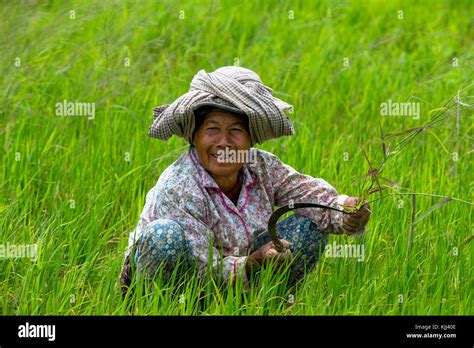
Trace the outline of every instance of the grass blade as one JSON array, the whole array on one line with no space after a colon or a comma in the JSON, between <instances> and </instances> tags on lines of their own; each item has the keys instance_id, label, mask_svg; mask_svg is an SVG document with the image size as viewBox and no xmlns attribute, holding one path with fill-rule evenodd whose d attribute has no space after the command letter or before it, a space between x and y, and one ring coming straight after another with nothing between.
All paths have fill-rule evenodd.
<instances>
[{"instance_id":1,"label":"grass blade","mask_svg":"<svg viewBox=\"0 0 474 348\"><path fill-rule=\"evenodd\" d=\"M452 200L451 197L446 197L446 198L432 206L429 210L416 220L414 223L417 223L422 220L427 216L433 212L435 210Z\"/></svg>"}]
</instances>

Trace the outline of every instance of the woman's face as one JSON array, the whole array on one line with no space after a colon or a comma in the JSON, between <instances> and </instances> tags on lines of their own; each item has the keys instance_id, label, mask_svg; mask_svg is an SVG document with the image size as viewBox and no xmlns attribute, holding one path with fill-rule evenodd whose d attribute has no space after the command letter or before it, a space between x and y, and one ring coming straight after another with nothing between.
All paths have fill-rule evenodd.
<instances>
[{"instance_id":1,"label":"woman's face","mask_svg":"<svg viewBox=\"0 0 474 348\"><path fill-rule=\"evenodd\" d=\"M242 163L232 163L228 160L222 161L222 153L228 148L227 153L240 150L249 150L251 145L251 139L243 119L236 115L225 111L218 111L214 110L206 114L200 127L195 134L193 143L196 149L203 167L213 175L222 176L230 176L238 172L242 166Z\"/></svg>"}]
</instances>

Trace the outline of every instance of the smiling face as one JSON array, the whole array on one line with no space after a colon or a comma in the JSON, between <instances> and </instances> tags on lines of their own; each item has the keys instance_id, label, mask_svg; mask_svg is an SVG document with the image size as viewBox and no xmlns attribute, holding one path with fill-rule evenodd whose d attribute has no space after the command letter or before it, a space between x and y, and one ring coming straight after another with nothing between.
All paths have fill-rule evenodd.
<instances>
[{"instance_id":1,"label":"smiling face","mask_svg":"<svg viewBox=\"0 0 474 348\"><path fill-rule=\"evenodd\" d=\"M251 139L244 118L229 112L218 110L212 110L206 114L195 134L193 139L193 143L196 149L203 167L213 176L225 177L237 174L243 163L230 163L227 160L225 164L218 160L219 154L227 149L232 151L249 150L251 145Z\"/></svg>"}]
</instances>

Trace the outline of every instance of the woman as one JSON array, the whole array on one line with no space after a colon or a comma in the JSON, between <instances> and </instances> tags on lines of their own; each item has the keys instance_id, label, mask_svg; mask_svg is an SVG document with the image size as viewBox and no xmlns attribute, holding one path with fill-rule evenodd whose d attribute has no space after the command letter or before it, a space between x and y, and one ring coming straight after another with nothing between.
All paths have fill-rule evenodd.
<instances>
[{"instance_id":1,"label":"woman","mask_svg":"<svg viewBox=\"0 0 474 348\"><path fill-rule=\"evenodd\" d=\"M150 136L166 140L174 134L186 139L191 147L162 173L157 183L147 195L146 202L137 227L130 235L121 282L124 290L128 287L132 269L152 277L162 262L167 273L175 266L179 255L197 262L201 276L205 274L210 261L214 276L221 276L223 280L235 282L239 277L247 290L250 273L269 262L291 261L290 278L295 282L314 268L327 242L328 233L360 234L364 232L370 213L368 204L353 215L327 209L298 209L295 214L279 222L276 228L285 249L278 253L266 230L269 218L275 205L280 206L295 202L309 202L322 204L340 209L344 206L356 206L360 199L338 194L335 189L324 180L299 173L272 154L252 147L269 139L293 134L292 123L285 113L292 106L272 96L272 90L264 85L258 75L250 70L238 67L223 67L211 73L202 70L192 79L190 91L171 104L155 108L154 120L149 130ZM212 261L208 259L212 248Z\"/></svg>"}]
</instances>

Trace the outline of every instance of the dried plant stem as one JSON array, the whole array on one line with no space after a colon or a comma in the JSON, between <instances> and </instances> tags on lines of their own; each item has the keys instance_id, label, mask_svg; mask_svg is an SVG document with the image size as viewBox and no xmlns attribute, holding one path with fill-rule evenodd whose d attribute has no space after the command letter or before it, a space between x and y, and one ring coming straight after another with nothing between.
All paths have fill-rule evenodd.
<instances>
[{"instance_id":1,"label":"dried plant stem","mask_svg":"<svg viewBox=\"0 0 474 348\"><path fill-rule=\"evenodd\" d=\"M414 227L416 211L416 195L413 195L412 198L412 212L410 228L407 245L406 254L406 260L408 257L408 255L411 244Z\"/></svg>"},{"instance_id":2,"label":"dried plant stem","mask_svg":"<svg viewBox=\"0 0 474 348\"><path fill-rule=\"evenodd\" d=\"M424 193L409 192L405 193L393 193L384 195L382 198L379 198L369 201L369 204L390 196L405 195L414 195L425 196L441 198L449 198L450 200L468 204L470 205L474 205L474 202L471 202L457 198L454 198L449 196L434 194Z\"/></svg>"}]
</instances>

